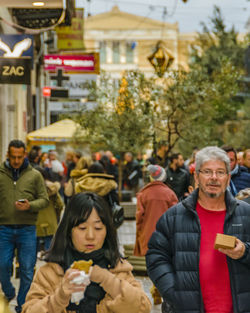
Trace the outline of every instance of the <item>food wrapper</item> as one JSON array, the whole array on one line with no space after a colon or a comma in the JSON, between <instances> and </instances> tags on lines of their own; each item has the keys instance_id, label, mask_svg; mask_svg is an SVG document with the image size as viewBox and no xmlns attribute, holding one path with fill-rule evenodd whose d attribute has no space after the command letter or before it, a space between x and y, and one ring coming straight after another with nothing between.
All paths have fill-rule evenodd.
<instances>
[{"instance_id":1,"label":"food wrapper","mask_svg":"<svg viewBox=\"0 0 250 313\"><path fill-rule=\"evenodd\" d=\"M85 271L80 271L80 275L76 277L72 280L71 281L72 284L80 285L81 284L85 284L86 286L90 284L90 282L89 275L84 272ZM79 303L84 297L84 291L80 292L76 292L71 295L71 302L74 303L79 304Z\"/></svg>"}]
</instances>

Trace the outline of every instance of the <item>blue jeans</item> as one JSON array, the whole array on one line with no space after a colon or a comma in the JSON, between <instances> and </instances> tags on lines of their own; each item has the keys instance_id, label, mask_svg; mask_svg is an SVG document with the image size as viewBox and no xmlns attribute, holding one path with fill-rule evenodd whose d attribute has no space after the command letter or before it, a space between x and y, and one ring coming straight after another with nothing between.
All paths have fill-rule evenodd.
<instances>
[{"instance_id":1,"label":"blue jeans","mask_svg":"<svg viewBox=\"0 0 250 313\"><path fill-rule=\"evenodd\" d=\"M33 277L34 269L36 262L36 227L32 225L20 225L6 226L0 225L0 282L2 286L2 289L6 297L9 299L13 298L15 295L15 290L11 282L11 273L14 255L15 247L17 250L17 255L19 264L20 274L20 285L18 294L17 299L17 304L16 311L21 313L22 305L24 304L26 295L29 290Z\"/></svg>"},{"instance_id":2,"label":"blue jeans","mask_svg":"<svg viewBox=\"0 0 250 313\"><path fill-rule=\"evenodd\" d=\"M53 235L49 235L51 236L37 237L37 252L41 251L42 249L42 244L45 252L46 251L50 248L50 246L51 242L53 238Z\"/></svg>"}]
</instances>

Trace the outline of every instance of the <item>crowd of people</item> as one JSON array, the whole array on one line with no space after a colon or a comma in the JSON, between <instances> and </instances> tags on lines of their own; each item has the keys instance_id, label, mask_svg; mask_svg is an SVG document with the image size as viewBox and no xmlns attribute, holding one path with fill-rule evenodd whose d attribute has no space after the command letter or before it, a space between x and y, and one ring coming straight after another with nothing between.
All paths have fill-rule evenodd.
<instances>
[{"instance_id":1,"label":"crowd of people","mask_svg":"<svg viewBox=\"0 0 250 313\"><path fill-rule=\"evenodd\" d=\"M199 312L212 313L216 312L231 313L249 312L250 244L250 148L240 153L231 146L194 148L191 157L185 160L181 153L168 154L168 145L161 141L155 154L145 157L141 152L134 156L129 150L124 154L121 169L112 151L101 151L89 155L76 151L66 151L64 159L54 149L44 153L40 146L33 146L27 154L24 142L13 139L9 144L6 158L0 168L0 284L6 300L10 301L17 295L11 280L13 259L16 255L20 270L20 284L17 296L16 312L77 312L92 313L125 312L146 313L151 311L151 303L142 287L133 274L133 269L119 250L116 228L113 219L113 204L124 200L126 194L137 198L136 223L136 236L134 255L146 257L148 274L153 283L152 294L155 304L162 302L162 312ZM217 232L235 237L235 246L229 250L224 247L215 250L214 243ZM93 262L88 275L82 280L81 271L70 267L74 262L81 260ZM33 277L37 256L47 263L38 269ZM119 183L123 194L118 197ZM75 301L76 293L81 296Z\"/></svg>"}]
</instances>

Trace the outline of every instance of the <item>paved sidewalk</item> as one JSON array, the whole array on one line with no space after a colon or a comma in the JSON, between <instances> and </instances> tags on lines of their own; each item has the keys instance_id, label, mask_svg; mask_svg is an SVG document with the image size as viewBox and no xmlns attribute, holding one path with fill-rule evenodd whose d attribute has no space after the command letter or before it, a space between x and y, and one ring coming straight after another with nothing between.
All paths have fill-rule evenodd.
<instances>
[{"instance_id":1,"label":"paved sidewalk","mask_svg":"<svg viewBox=\"0 0 250 313\"><path fill-rule=\"evenodd\" d=\"M120 228L119 227L118 234L121 252L123 253L123 244L133 244L135 241L135 236L136 230L135 221L133 220L126 220ZM151 301L152 303L152 298L150 293L150 289L152 285L152 283L148 277L144 276L136 276L136 280L137 278L141 282L146 293ZM152 308L151 313L160 313L161 311L161 305L153 305ZM15 299L10 302L10 307L13 313L15 312L16 300L17 299ZM12 282L17 289L19 285L19 279L12 278ZM37 263L36 267L39 268L44 262L38 260Z\"/></svg>"}]
</instances>

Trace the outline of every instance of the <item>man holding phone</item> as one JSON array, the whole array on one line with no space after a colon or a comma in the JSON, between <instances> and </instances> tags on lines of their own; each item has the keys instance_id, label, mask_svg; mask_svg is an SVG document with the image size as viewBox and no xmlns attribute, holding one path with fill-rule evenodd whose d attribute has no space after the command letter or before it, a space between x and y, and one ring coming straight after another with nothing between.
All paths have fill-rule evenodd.
<instances>
[{"instance_id":1,"label":"man holding phone","mask_svg":"<svg viewBox=\"0 0 250 313\"><path fill-rule=\"evenodd\" d=\"M21 312L23 304L33 278L33 273L36 260L36 228L35 224L39 210L45 208L49 203L47 192L42 175L30 165L26 155L25 144L19 140L13 140L9 143L8 150L8 156L6 160L0 167L0 282L6 298L10 302L15 296L15 289L11 282L11 272L15 249L17 249L17 253L20 269L20 285L17 300L16 312Z\"/></svg>"}]
</instances>

